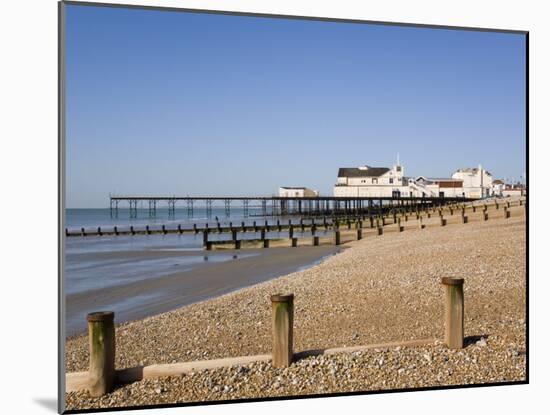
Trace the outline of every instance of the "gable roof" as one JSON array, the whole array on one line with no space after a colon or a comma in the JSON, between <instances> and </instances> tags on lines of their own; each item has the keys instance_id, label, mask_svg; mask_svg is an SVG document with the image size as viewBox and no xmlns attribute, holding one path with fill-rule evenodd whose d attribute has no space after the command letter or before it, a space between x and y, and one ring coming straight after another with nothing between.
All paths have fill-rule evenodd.
<instances>
[{"instance_id":1,"label":"gable roof","mask_svg":"<svg viewBox=\"0 0 550 415\"><path fill-rule=\"evenodd\" d=\"M381 167L369 167L367 169L353 168L340 168L338 172L338 177L377 177L381 176L390 170L389 168Z\"/></svg>"}]
</instances>

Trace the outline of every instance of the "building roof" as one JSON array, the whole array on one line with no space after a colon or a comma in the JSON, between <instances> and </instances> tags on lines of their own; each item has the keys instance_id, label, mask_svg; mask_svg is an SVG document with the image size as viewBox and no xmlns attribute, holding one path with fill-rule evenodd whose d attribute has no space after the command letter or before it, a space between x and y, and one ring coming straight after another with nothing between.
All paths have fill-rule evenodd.
<instances>
[{"instance_id":1,"label":"building roof","mask_svg":"<svg viewBox=\"0 0 550 415\"><path fill-rule=\"evenodd\" d=\"M495 179L497 180L493 180L493 184L504 184L504 181L500 179Z\"/></svg>"},{"instance_id":2,"label":"building roof","mask_svg":"<svg viewBox=\"0 0 550 415\"><path fill-rule=\"evenodd\" d=\"M457 172L464 172L476 174L477 173L479 169L477 168L461 168L456 171ZM483 168L484 172L488 175L492 175L491 174L488 170L484 169Z\"/></svg>"},{"instance_id":3,"label":"building roof","mask_svg":"<svg viewBox=\"0 0 550 415\"><path fill-rule=\"evenodd\" d=\"M338 177L377 177L381 176L391 169L384 167L376 167L364 166L367 168L340 168L338 172Z\"/></svg>"},{"instance_id":4,"label":"building roof","mask_svg":"<svg viewBox=\"0 0 550 415\"><path fill-rule=\"evenodd\" d=\"M285 186L280 186L281 189L285 189L300 190L304 190L308 188L304 187L300 187L286 186Z\"/></svg>"}]
</instances>

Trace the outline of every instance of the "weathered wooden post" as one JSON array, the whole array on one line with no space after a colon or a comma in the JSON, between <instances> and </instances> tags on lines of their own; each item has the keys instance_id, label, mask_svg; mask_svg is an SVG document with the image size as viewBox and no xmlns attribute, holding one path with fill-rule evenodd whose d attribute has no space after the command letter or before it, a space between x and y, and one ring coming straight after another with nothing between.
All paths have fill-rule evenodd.
<instances>
[{"instance_id":1,"label":"weathered wooden post","mask_svg":"<svg viewBox=\"0 0 550 415\"><path fill-rule=\"evenodd\" d=\"M146 225L146 234L148 235L150 234L150 230L149 225ZM117 230L115 226L115 234L117 234Z\"/></svg>"},{"instance_id":2,"label":"weathered wooden post","mask_svg":"<svg viewBox=\"0 0 550 415\"><path fill-rule=\"evenodd\" d=\"M133 226L130 226L130 231L132 235L135 235L135 231Z\"/></svg>"},{"instance_id":3,"label":"weathered wooden post","mask_svg":"<svg viewBox=\"0 0 550 415\"><path fill-rule=\"evenodd\" d=\"M383 227L379 226L377 228L377 234L380 235L378 236L383 235Z\"/></svg>"},{"instance_id":4,"label":"weathered wooden post","mask_svg":"<svg viewBox=\"0 0 550 415\"><path fill-rule=\"evenodd\" d=\"M430 218L431 218L431 212L427 212L427 217Z\"/></svg>"},{"instance_id":5,"label":"weathered wooden post","mask_svg":"<svg viewBox=\"0 0 550 415\"><path fill-rule=\"evenodd\" d=\"M519 206L522 206L523 202L524 201L520 199L519 202Z\"/></svg>"},{"instance_id":6,"label":"weathered wooden post","mask_svg":"<svg viewBox=\"0 0 550 415\"><path fill-rule=\"evenodd\" d=\"M269 241L271 240L267 239L264 239L263 242L263 248L269 248Z\"/></svg>"},{"instance_id":7,"label":"weathered wooden post","mask_svg":"<svg viewBox=\"0 0 550 415\"><path fill-rule=\"evenodd\" d=\"M245 223L243 220L241 223L241 232L244 232L242 233L246 232L246 228Z\"/></svg>"},{"instance_id":8,"label":"weathered wooden post","mask_svg":"<svg viewBox=\"0 0 550 415\"><path fill-rule=\"evenodd\" d=\"M217 227L218 233L222 233L222 231L220 222L217 222Z\"/></svg>"},{"instance_id":9,"label":"weathered wooden post","mask_svg":"<svg viewBox=\"0 0 550 415\"><path fill-rule=\"evenodd\" d=\"M462 217L462 222L463 224L467 224L468 222L468 216L467 216L463 214Z\"/></svg>"},{"instance_id":10,"label":"weathered wooden post","mask_svg":"<svg viewBox=\"0 0 550 415\"><path fill-rule=\"evenodd\" d=\"M162 226L162 233L165 234L166 234L166 229L164 223Z\"/></svg>"},{"instance_id":11,"label":"weathered wooden post","mask_svg":"<svg viewBox=\"0 0 550 415\"><path fill-rule=\"evenodd\" d=\"M339 230L335 230L334 233L334 244L336 245L340 245L341 241L340 236L340 232Z\"/></svg>"},{"instance_id":12,"label":"weathered wooden post","mask_svg":"<svg viewBox=\"0 0 550 415\"><path fill-rule=\"evenodd\" d=\"M282 230L281 223L280 225L280 221L278 218L277 222L277 226L278 232L281 232Z\"/></svg>"},{"instance_id":13,"label":"weathered wooden post","mask_svg":"<svg viewBox=\"0 0 550 415\"><path fill-rule=\"evenodd\" d=\"M312 242L313 246L319 246L319 237L317 236L313 236L312 238Z\"/></svg>"},{"instance_id":14,"label":"weathered wooden post","mask_svg":"<svg viewBox=\"0 0 550 415\"><path fill-rule=\"evenodd\" d=\"M499 204L497 200L495 200L495 207L498 211L499 207Z\"/></svg>"},{"instance_id":15,"label":"weathered wooden post","mask_svg":"<svg viewBox=\"0 0 550 415\"><path fill-rule=\"evenodd\" d=\"M464 299L463 290L464 278L458 278L442 277L441 282L445 288L445 342L448 348L459 349L463 348L464 338Z\"/></svg>"},{"instance_id":16,"label":"weathered wooden post","mask_svg":"<svg viewBox=\"0 0 550 415\"><path fill-rule=\"evenodd\" d=\"M181 224L178 224L177 229L178 233L181 234L182 232Z\"/></svg>"},{"instance_id":17,"label":"weathered wooden post","mask_svg":"<svg viewBox=\"0 0 550 415\"><path fill-rule=\"evenodd\" d=\"M207 241L205 247L205 248L207 251L211 251L213 246L213 242L211 241Z\"/></svg>"},{"instance_id":18,"label":"weathered wooden post","mask_svg":"<svg viewBox=\"0 0 550 415\"><path fill-rule=\"evenodd\" d=\"M294 294L285 295L277 294L271 296L272 312L272 365L275 367L287 367L292 363L293 357L293 314L294 309L293 304Z\"/></svg>"},{"instance_id":19,"label":"weathered wooden post","mask_svg":"<svg viewBox=\"0 0 550 415\"><path fill-rule=\"evenodd\" d=\"M359 228L356 230L357 234L357 240L361 240L362 238L362 230L363 229Z\"/></svg>"},{"instance_id":20,"label":"weathered wooden post","mask_svg":"<svg viewBox=\"0 0 550 415\"><path fill-rule=\"evenodd\" d=\"M234 243L234 249L241 249L241 240L235 240Z\"/></svg>"},{"instance_id":21,"label":"weathered wooden post","mask_svg":"<svg viewBox=\"0 0 550 415\"><path fill-rule=\"evenodd\" d=\"M385 217L383 215L381 219L382 219L382 226L385 226L386 225L385 221Z\"/></svg>"},{"instance_id":22,"label":"weathered wooden post","mask_svg":"<svg viewBox=\"0 0 550 415\"><path fill-rule=\"evenodd\" d=\"M118 228L117 226L114 226L114 231L115 235L119 236L117 235L119 235Z\"/></svg>"},{"instance_id":23,"label":"weathered wooden post","mask_svg":"<svg viewBox=\"0 0 550 415\"><path fill-rule=\"evenodd\" d=\"M97 229L97 233L99 236L103 236L102 235L101 227L98 227Z\"/></svg>"},{"instance_id":24,"label":"weathered wooden post","mask_svg":"<svg viewBox=\"0 0 550 415\"><path fill-rule=\"evenodd\" d=\"M510 201L507 201L506 203L506 207L509 208L511 207L511 205Z\"/></svg>"},{"instance_id":25,"label":"weathered wooden post","mask_svg":"<svg viewBox=\"0 0 550 415\"><path fill-rule=\"evenodd\" d=\"M350 230L351 228L351 222L348 218L347 220L347 229Z\"/></svg>"},{"instance_id":26,"label":"weathered wooden post","mask_svg":"<svg viewBox=\"0 0 550 415\"><path fill-rule=\"evenodd\" d=\"M253 224L254 232L257 232L258 230L257 226L256 221L253 221Z\"/></svg>"},{"instance_id":27,"label":"weathered wooden post","mask_svg":"<svg viewBox=\"0 0 550 415\"><path fill-rule=\"evenodd\" d=\"M317 225L313 224L311 226L311 232L312 236L315 236L316 230L316 226Z\"/></svg>"},{"instance_id":28,"label":"weathered wooden post","mask_svg":"<svg viewBox=\"0 0 550 415\"><path fill-rule=\"evenodd\" d=\"M374 226L374 220L372 216L369 216L370 228L373 228Z\"/></svg>"},{"instance_id":29,"label":"weathered wooden post","mask_svg":"<svg viewBox=\"0 0 550 415\"><path fill-rule=\"evenodd\" d=\"M404 230L404 226L399 225L398 227L398 231L401 232L405 231Z\"/></svg>"},{"instance_id":30,"label":"weathered wooden post","mask_svg":"<svg viewBox=\"0 0 550 415\"><path fill-rule=\"evenodd\" d=\"M196 223L194 223L193 226L193 230L196 235L198 233L198 229Z\"/></svg>"},{"instance_id":31,"label":"weathered wooden post","mask_svg":"<svg viewBox=\"0 0 550 415\"><path fill-rule=\"evenodd\" d=\"M294 237L292 238L291 239L291 247L297 247L297 244L298 238Z\"/></svg>"},{"instance_id":32,"label":"weathered wooden post","mask_svg":"<svg viewBox=\"0 0 550 415\"><path fill-rule=\"evenodd\" d=\"M292 239L293 237L294 232L293 225L290 225L289 230L289 238Z\"/></svg>"},{"instance_id":33,"label":"weathered wooden post","mask_svg":"<svg viewBox=\"0 0 550 415\"><path fill-rule=\"evenodd\" d=\"M447 221L446 220L442 215L440 218L440 222L441 226L446 226Z\"/></svg>"},{"instance_id":34,"label":"weathered wooden post","mask_svg":"<svg viewBox=\"0 0 550 415\"><path fill-rule=\"evenodd\" d=\"M236 229L232 229L231 231L232 235L232 240L235 241L237 240L237 231Z\"/></svg>"},{"instance_id":35,"label":"weathered wooden post","mask_svg":"<svg viewBox=\"0 0 550 415\"><path fill-rule=\"evenodd\" d=\"M424 229L426 225L424 223L423 225L423 220L422 215L419 220L419 227L420 229Z\"/></svg>"},{"instance_id":36,"label":"weathered wooden post","mask_svg":"<svg viewBox=\"0 0 550 415\"><path fill-rule=\"evenodd\" d=\"M90 355L88 384L89 392L92 397L98 397L106 394L112 391L115 380L115 340L114 313L109 311L91 313L87 315L89 344L89 357Z\"/></svg>"},{"instance_id":37,"label":"weathered wooden post","mask_svg":"<svg viewBox=\"0 0 550 415\"><path fill-rule=\"evenodd\" d=\"M206 247L208 242L208 234L207 230L204 230L203 233L203 246Z\"/></svg>"},{"instance_id":38,"label":"weathered wooden post","mask_svg":"<svg viewBox=\"0 0 550 415\"><path fill-rule=\"evenodd\" d=\"M473 213L477 212L476 211L476 205L474 205L472 204Z\"/></svg>"},{"instance_id":39,"label":"weathered wooden post","mask_svg":"<svg viewBox=\"0 0 550 415\"><path fill-rule=\"evenodd\" d=\"M489 216L488 212L485 212L484 210L483 215L483 220L486 221L488 220Z\"/></svg>"},{"instance_id":40,"label":"weathered wooden post","mask_svg":"<svg viewBox=\"0 0 550 415\"><path fill-rule=\"evenodd\" d=\"M506 206L504 209L504 218L506 219L510 218L511 214L510 216L510 211Z\"/></svg>"},{"instance_id":41,"label":"weathered wooden post","mask_svg":"<svg viewBox=\"0 0 550 415\"><path fill-rule=\"evenodd\" d=\"M260 238L262 241L265 240L266 232L264 228L262 228L260 232Z\"/></svg>"}]
</instances>

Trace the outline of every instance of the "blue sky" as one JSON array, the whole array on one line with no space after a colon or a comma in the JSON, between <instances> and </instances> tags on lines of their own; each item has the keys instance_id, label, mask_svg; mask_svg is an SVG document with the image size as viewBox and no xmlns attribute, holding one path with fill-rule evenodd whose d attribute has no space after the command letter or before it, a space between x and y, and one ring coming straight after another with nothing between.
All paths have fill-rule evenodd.
<instances>
[{"instance_id":1,"label":"blue sky","mask_svg":"<svg viewBox=\"0 0 550 415\"><path fill-rule=\"evenodd\" d=\"M69 5L67 9L67 170L67 207L108 207L108 192L121 194L234 195L271 195L282 185L304 185L331 195L338 168L363 165L392 166L398 152L406 175L448 177L459 167L475 167L480 163L496 177L518 178L525 173L525 36L512 34L262 18Z\"/></svg>"}]
</instances>

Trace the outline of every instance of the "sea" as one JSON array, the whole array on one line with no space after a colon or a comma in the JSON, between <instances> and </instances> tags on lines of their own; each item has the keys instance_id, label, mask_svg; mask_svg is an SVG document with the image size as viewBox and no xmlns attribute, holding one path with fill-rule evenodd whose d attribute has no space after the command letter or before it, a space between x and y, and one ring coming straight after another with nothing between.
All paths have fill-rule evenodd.
<instances>
[{"instance_id":1,"label":"sea","mask_svg":"<svg viewBox=\"0 0 550 415\"><path fill-rule=\"evenodd\" d=\"M171 233L167 234L102 236L72 236L64 238L64 290L68 305L66 318L67 334L72 335L82 330L83 312L90 312L95 310L84 310L73 303L83 296L92 295L99 290L120 290L124 285L183 272L192 272L198 268L227 261L241 260L259 254L253 250L241 250L237 254L220 251L204 252L202 246L202 235L191 233ZM240 226L242 221L251 226L255 220L260 225L266 222L272 226L279 220L283 223L299 223L299 217L263 216L261 208L249 208L247 213L242 209L231 209L229 216L223 207L210 209L194 207L192 215L187 209L177 209L172 213L166 208L157 208L154 216L149 215L149 209L137 209L137 215L130 215L129 209L118 209L118 214L112 214L111 209L65 209L65 227L70 232L84 230L96 231L99 226L105 231L111 231L115 225L120 230L129 229L131 225L137 230L149 226L151 230L160 229L163 224L168 229L176 229L178 225L185 229L192 228L193 224L202 227L207 223L214 228L219 221L221 226L228 226L231 221L234 226ZM156 306L154 302L162 302L163 298L155 293L145 296L119 298L108 307L118 313L118 321L124 321L124 316L136 316L136 309ZM288 231L271 231L266 234L266 238L277 238L288 237ZM311 262L298 264L291 272L313 265L321 258L313 258ZM230 234L212 232L210 239L230 239ZM247 232L238 236L247 239L259 238L259 233ZM302 236L298 228L294 233L296 237L311 235L308 231ZM319 230L317 234L322 237L327 232ZM284 273L290 272L287 266Z\"/></svg>"}]
</instances>

